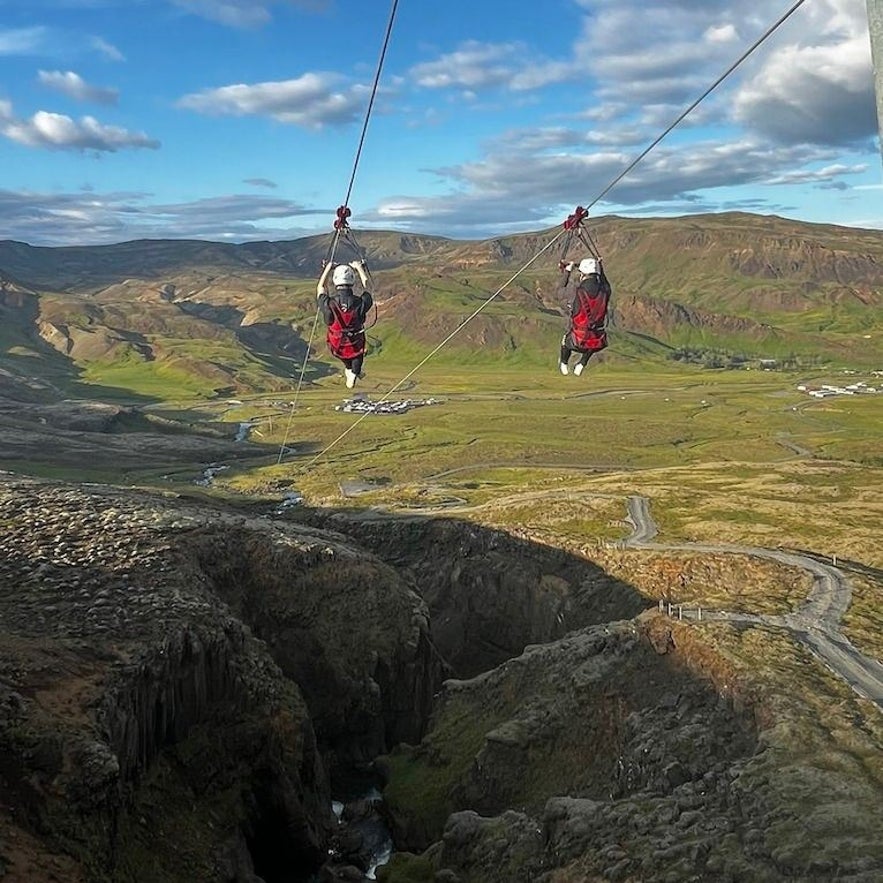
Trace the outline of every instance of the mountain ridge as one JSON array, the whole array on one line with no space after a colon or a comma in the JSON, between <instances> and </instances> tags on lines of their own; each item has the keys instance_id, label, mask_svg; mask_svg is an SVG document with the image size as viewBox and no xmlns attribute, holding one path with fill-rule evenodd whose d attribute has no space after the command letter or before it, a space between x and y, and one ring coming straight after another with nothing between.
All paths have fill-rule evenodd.
<instances>
[{"instance_id":1,"label":"mountain ridge","mask_svg":"<svg viewBox=\"0 0 883 883\"><path fill-rule=\"evenodd\" d=\"M263 391L283 387L303 360L315 315L315 280L329 249L326 235L293 240L236 244L185 240L136 240L112 245L49 247L0 241L0 311L4 319L0 368L15 374L37 373L47 345L64 359L71 377L112 378L123 388L168 383L191 390ZM632 219L606 215L589 221L589 232L601 253L613 285L612 316L615 343L603 357L675 358L684 350L713 352L713 362L754 358L846 359L877 368L883 361L883 231L798 222L772 216L728 213L660 219ZM370 333L374 350L400 360L444 338L480 309L441 357L543 364L561 332L567 308L557 264L580 255L574 247L565 256L560 227L484 240L461 240L391 231L360 231L357 236L373 273L381 320ZM329 373L321 346L311 345L310 378ZM352 259L340 242L336 258ZM22 361L23 351L40 357Z\"/></svg>"}]
</instances>

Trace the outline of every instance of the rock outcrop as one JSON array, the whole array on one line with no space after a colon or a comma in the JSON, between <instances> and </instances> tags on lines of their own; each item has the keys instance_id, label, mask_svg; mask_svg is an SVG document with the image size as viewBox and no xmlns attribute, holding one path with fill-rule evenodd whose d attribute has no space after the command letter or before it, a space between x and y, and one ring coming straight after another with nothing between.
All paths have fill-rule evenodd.
<instances>
[{"instance_id":1,"label":"rock outcrop","mask_svg":"<svg viewBox=\"0 0 883 883\"><path fill-rule=\"evenodd\" d=\"M367 760L404 738L418 740L443 667L429 640L424 604L389 568L351 548L303 529L165 498L95 486L79 487L21 479L0 475L0 857L7 879L39 882L58 872L68 881L295 881L308 879L325 860L335 829L326 759ZM269 646L254 635L246 620L267 632ZM371 633L354 627L360 618L377 626ZM270 651L278 651L284 673Z\"/></svg>"},{"instance_id":2,"label":"rock outcrop","mask_svg":"<svg viewBox=\"0 0 883 883\"><path fill-rule=\"evenodd\" d=\"M800 699L769 695L762 679L753 679L687 628L651 611L635 620L584 629L547 645L528 648L522 656L474 679L447 682L428 733L419 746L402 748L382 762L390 782L385 791L400 845L410 844L412 852L398 855L378 877L387 883L414 880L484 883L573 883L598 880L677 880L774 881L782 879L876 881L883 869L883 850L875 833L879 818L878 777L869 781L858 758L873 754L874 735L841 743L820 725L815 733Z\"/></svg>"},{"instance_id":3,"label":"rock outcrop","mask_svg":"<svg viewBox=\"0 0 883 883\"><path fill-rule=\"evenodd\" d=\"M444 518L363 516L358 513L328 514L316 511L301 516L310 522L342 532L408 576L426 602L430 612L433 641L458 677L467 677L483 672L522 652L526 645L549 641L587 625L632 617L652 604L627 582L614 578L586 558L475 523Z\"/></svg>"}]
</instances>

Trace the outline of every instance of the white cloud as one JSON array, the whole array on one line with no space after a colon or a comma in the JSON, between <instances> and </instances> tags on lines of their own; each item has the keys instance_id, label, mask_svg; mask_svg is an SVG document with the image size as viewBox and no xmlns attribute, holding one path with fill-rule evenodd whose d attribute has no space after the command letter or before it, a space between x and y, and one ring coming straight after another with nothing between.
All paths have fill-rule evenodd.
<instances>
[{"instance_id":1,"label":"white cloud","mask_svg":"<svg viewBox=\"0 0 883 883\"><path fill-rule=\"evenodd\" d=\"M47 31L44 27L37 26L33 27L12 29L0 28L0 56L9 55L25 55L30 54L40 49L44 43L47 36Z\"/></svg>"},{"instance_id":2,"label":"white cloud","mask_svg":"<svg viewBox=\"0 0 883 883\"><path fill-rule=\"evenodd\" d=\"M89 84L73 71L49 71L39 70L38 75L38 81L43 85L60 92L78 101L93 102L103 104L116 104L118 99L118 91L115 89L93 86Z\"/></svg>"},{"instance_id":3,"label":"white cloud","mask_svg":"<svg viewBox=\"0 0 883 883\"><path fill-rule=\"evenodd\" d=\"M124 61L125 57L119 49L112 44L100 37L96 36L91 38L91 44L94 49L110 60L115 61Z\"/></svg>"},{"instance_id":4,"label":"white cloud","mask_svg":"<svg viewBox=\"0 0 883 883\"><path fill-rule=\"evenodd\" d=\"M126 148L159 148L160 143L142 133L131 132L118 127L104 125L91 116L86 116L77 121L65 115L40 110L29 119L18 119L14 117L11 102L0 100L0 135L25 146L59 150L111 152Z\"/></svg>"},{"instance_id":5,"label":"white cloud","mask_svg":"<svg viewBox=\"0 0 883 883\"><path fill-rule=\"evenodd\" d=\"M723 43L732 43L738 40L738 32L733 24L729 23L728 24L716 25L709 27L704 34L704 39L710 43L718 44Z\"/></svg>"},{"instance_id":6,"label":"white cloud","mask_svg":"<svg viewBox=\"0 0 883 883\"><path fill-rule=\"evenodd\" d=\"M257 27L267 24L272 18L272 6L282 4L309 11L320 11L328 7L330 0L265 0L261 3L254 0L170 0L173 4L193 14L228 26L240 28Z\"/></svg>"},{"instance_id":7,"label":"white cloud","mask_svg":"<svg viewBox=\"0 0 883 883\"><path fill-rule=\"evenodd\" d=\"M871 70L865 0L816 0L799 8L701 106L755 135L786 143L848 143L874 134ZM722 0L673 0L649 6L641 0L577 0L592 14L585 17L583 38L574 48L575 57L599 82L598 94L607 102L634 108L654 104L666 110L655 119L671 118L701 94L752 42L763 34L778 18L766 0L747 0L735 6ZM645 115L648 125L655 118Z\"/></svg>"},{"instance_id":8,"label":"white cloud","mask_svg":"<svg viewBox=\"0 0 883 883\"><path fill-rule=\"evenodd\" d=\"M787 46L769 58L755 78L741 89L734 102L734 118L741 123L782 143L803 141L827 144L844 144L872 136L876 128L873 80L869 43L866 34L825 46Z\"/></svg>"},{"instance_id":9,"label":"white cloud","mask_svg":"<svg viewBox=\"0 0 883 883\"><path fill-rule=\"evenodd\" d=\"M518 48L513 44L491 44L474 41L468 41L455 51L441 55L436 60L415 65L410 72L410 78L420 87L433 89L454 87L472 89L486 88L507 83L513 75L511 60Z\"/></svg>"},{"instance_id":10,"label":"white cloud","mask_svg":"<svg viewBox=\"0 0 883 883\"><path fill-rule=\"evenodd\" d=\"M320 128L326 125L343 124L353 121L366 106L368 91L365 86L355 85L337 88L341 78L334 74L322 73L307 73L298 78L286 81L231 85L190 94L178 100L178 106L205 114L238 116L255 115L268 116L280 122L299 125L310 128Z\"/></svg>"}]
</instances>

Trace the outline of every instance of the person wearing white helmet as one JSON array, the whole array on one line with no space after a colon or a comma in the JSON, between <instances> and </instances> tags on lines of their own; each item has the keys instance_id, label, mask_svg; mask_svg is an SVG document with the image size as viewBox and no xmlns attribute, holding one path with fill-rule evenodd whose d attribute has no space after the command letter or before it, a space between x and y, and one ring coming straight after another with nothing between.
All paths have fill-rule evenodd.
<instances>
[{"instance_id":1,"label":"person wearing white helmet","mask_svg":"<svg viewBox=\"0 0 883 883\"><path fill-rule=\"evenodd\" d=\"M571 282L571 277L575 270L577 274L576 286L570 302L570 320L568 329L562 338L559 361L559 370L564 376L570 372L569 363L573 353L579 353L581 357L573 369L573 374L579 377L593 355L607 346L606 324L609 301L612 291L599 257L585 257L576 266L572 261L564 267L565 272L564 287L566 291Z\"/></svg>"},{"instance_id":2,"label":"person wearing white helmet","mask_svg":"<svg viewBox=\"0 0 883 883\"><path fill-rule=\"evenodd\" d=\"M334 265L329 261L324 268L317 285L318 305L328 328L326 338L331 353L343 362L346 385L350 390L354 387L357 379L363 376L362 369L366 348L365 322L373 301L373 296L367 289L369 280L364 260L357 260L347 264ZM357 273L363 289L362 294L356 294L353 289L356 279ZM329 294L326 288L329 274L334 288L334 293Z\"/></svg>"}]
</instances>

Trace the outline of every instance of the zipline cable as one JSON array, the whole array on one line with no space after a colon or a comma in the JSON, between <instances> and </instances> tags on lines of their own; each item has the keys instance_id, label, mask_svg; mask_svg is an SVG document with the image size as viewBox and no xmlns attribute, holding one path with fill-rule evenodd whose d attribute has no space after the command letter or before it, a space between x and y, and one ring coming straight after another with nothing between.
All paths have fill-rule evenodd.
<instances>
[{"instance_id":1,"label":"zipline cable","mask_svg":"<svg viewBox=\"0 0 883 883\"><path fill-rule=\"evenodd\" d=\"M392 31L398 4L398 0L393 0L390 11L386 31L381 50L365 118L355 157L352 171L343 206L348 207L361 155L365 140L369 122L378 88L382 70Z\"/></svg>"},{"instance_id":2,"label":"zipline cable","mask_svg":"<svg viewBox=\"0 0 883 883\"><path fill-rule=\"evenodd\" d=\"M335 230L325 263L332 262L342 233L347 229L346 220L349 202L351 197L369 125L392 32L399 0L392 0L385 33L380 52L370 95L357 147L344 201L338 211L338 219L341 223L335 223ZM289 416L277 460L277 466L281 463L289 435L291 424L304 377L312 344L318 324L320 313L318 303L293 399L289 404Z\"/></svg>"},{"instance_id":3,"label":"zipline cable","mask_svg":"<svg viewBox=\"0 0 883 883\"><path fill-rule=\"evenodd\" d=\"M798 0L772 25L709 87L693 102L658 136L607 185L585 208L587 210L596 204L630 172L678 125L710 94L723 82L796 11L806 0ZM559 232L492 294L382 397L376 404L383 403L480 313L541 256L547 251L563 236L570 231L566 227ZM308 469L359 425L371 412L365 412L343 432L310 460L304 468Z\"/></svg>"}]
</instances>

